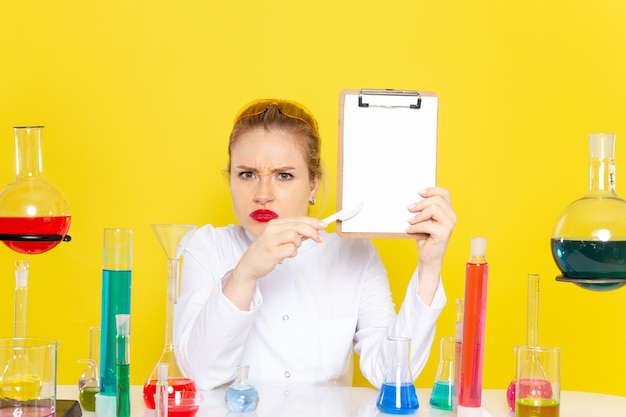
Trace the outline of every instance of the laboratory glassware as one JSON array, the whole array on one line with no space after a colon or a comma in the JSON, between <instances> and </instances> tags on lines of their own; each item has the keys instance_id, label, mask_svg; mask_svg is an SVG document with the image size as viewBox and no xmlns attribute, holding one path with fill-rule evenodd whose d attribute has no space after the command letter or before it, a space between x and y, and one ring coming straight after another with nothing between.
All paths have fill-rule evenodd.
<instances>
[{"instance_id":1,"label":"laboratory glassware","mask_svg":"<svg viewBox=\"0 0 626 417\"><path fill-rule=\"evenodd\" d=\"M41 139L43 126L14 127L16 150L15 160L16 166L16 176L13 182L9 184L0 191L0 238L6 246L17 252L25 254L37 254L45 252L55 247L62 241L68 241L72 238L67 234L71 221L70 207L63 193L46 179L43 172Z\"/></svg>"},{"instance_id":2,"label":"laboratory glassware","mask_svg":"<svg viewBox=\"0 0 626 417\"><path fill-rule=\"evenodd\" d=\"M455 389L453 391L453 410L456 410L458 403L458 395L460 384L460 377L461 357L462 351L463 329L464 303L464 298L456 298L456 313L455 332L456 334L454 358L454 385Z\"/></svg>"},{"instance_id":3,"label":"laboratory glassware","mask_svg":"<svg viewBox=\"0 0 626 417\"><path fill-rule=\"evenodd\" d=\"M130 325L130 314L116 314L116 389L117 393L116 398L116 417L130 417Z\"/></svg>"},{"instance_id":4,"label":"laboratory glassware","mask_svg":"<svg viewBox=\"0 0 626 417\"><path fill-rule=\"evenodd\" d=\"M484 341L486 318L487 288L488 282L488 263L486 257L486 238L480 237L471 237L471 255L466 265L466 274L464 304L463 335L461 354L461 362L459 395L457 413L459 417L475 415L482 412L480 408L482 397L482 380L484 352Z\"/></svg>"},{"instance_id":5,"label":"laboratory glassware","mask_svg":"<svg viewBox=\"0 0 626 417\"><path fill-rule=\"evenodd\" d=\"M518 346L516 350L516 400L515 417L531 417L538 416L559 417L560 399L560 389L561 349L557 347L531 346ZM538 361L542 364L541 375L537 375L538 367L528 365L534 361ZM524 381L538 381L540 385L529 385Z\"/></svg>"},{"instance_id":6,"label":"laboratory glassware","mask_svg":"<svg viewBox=\"0 0 626 417\"><path fill-rule=\"evenodd\" d=\"M378 395L377 406L381 413L406 415L415 413L419 407L419 403L414 384L414 379L410 367L410 349L411 339L406 337L387 336L387 367L382 385Z\"/></svg>"},{"instance_id":7,"label":"laboratory glassware","mask_svg":"<svg viewBox=\"0 0 626 417\"><path fill-rule=\"evenodd\" d=\"M454 383L455 359L455 352L456 338L448 336L440 338L440 359L430 399L430 404L432 408L449 411L453 409Z\"/></svg>"},{"instance_id":8,"label":"laboratory glassware","mask_svg":"<svg viewBox=\"0 0 626 417\"><path fill-rule=\"evenodd\" d=\"M168 417L168 384L167 380L168 376L168 363L158 363L157 366L158 374L158 378L156 387L155 400L155 417Z\"/></svg>"},{"instance_id":9,"label":"laboratory glassware","mask_svg":"<svg viewBox=\"0 0 626 417\"><path fill-rule=\"evenodd\" d=\"M19 260L15 262L16 269L15 274L16 281L14 301L14 315L15 319L14 328L14 338L25 338L27 331L28 301L28 269L30 265L28 261Z\"/></svg>"},{"instance_id":10,"label":"laboratory glassware","mask_svg":"<svg viewBox=\"0 0 626 417\"><path fill-rule=\"evenodd\" d=\"M204 398L203 394L198 391L186 391L184 392L178 392L175 397L166 396L168 415L170 417L194 417L197 413ZM254 417L256 413L252 413L250 417ZM242 414L242 416L248 416L248 414ZM229 412L228 416L230 416Z\"/></svg>"},{"instance_id":11,"label":"laboratory glassware","mask_svg":"<svg viewBox=\"0 0 626 417\"><path fill-rule=\"evenodd\" d=\"M99 391L99 359L100 337L100 326L90 326L90 331L89 358L77 361L88 364L79 377L78 383L79 395L79 401L83 410L92 412L95 411L95 396Z\"/></svg>"},{"instance_id":12,"label":"laboratory glassware","mask_svg":"<svg viewBox=\"0 0 626 417\"><path fill-rule=\"evenodd\" d=\"M41 380L38 375L35 368L29 361L24 348L26 341L28 306L28 270L29 264L27 261L19 260L15 262L16 269L15 274L16 282L14 298L14 335L15 347L14 356L5 365L0 378L4 381L19 381L20 389L14 391L15 397L12 398L24 401L38 397L41 386Z\"/></svg>"},{"instance_id":13,"label":"laboratory glassware","mask_svg":"<svg viewBox=\"0 0 626 417\"><path fill-rule=\"evenodd\" d=\"M595 133L589 135L589 184L587 193L567 206L561 214L552 233L551 244L552 256L563 276L556 277L558 281L572 282L585 289L597 291L606 291L616 289L626 284L626 202L615 193L615 164L614 159L615 133Z\"/></svg>"},{"instance_id":14,"label":"laboratory glassware","mask_svg":"<svg viewBox=\"0 0 626 417\"><path fill-rule=\"evenodd\" d=\"M100 383L99 392L96 396L96 413L100 416L110 416L115 414L117 393L116 338L117 334L116 315L121 314L130 314L131 300L132 258L133 230L122 228L104 228L103 244L102 291L100 334Z\"/></svg>"},{"instance_id":15,"label":"laboratory glassware","mask_svg":"<svg viewBox=\"0 0 626 417\"><path fill-rule=\"evenodd\" d=\"M539 290L540 274L528 274L527 318L527 346L532 347L538 345L539 313ZM550 390L550 385L541 364L536 356L529 356L530 361L527 366L536 367L534 374L535 378L532 380L526 380L519 382L524 389L532 389L529 387L534 386L534 389L540 389L546 393L546 395L551 395ZM516 378L513 378L506 392L507 400L510 410L515 411L516 383Z\"/></svg>"},{"instance_id":16,"label":"laboratory glassware","mask_svg":"<svg viewBox=\"0 0 626 417\"><path fill-rule=\"evenodd\" d=\"M176 354L176 346L173 339L173 321L174 307L178 301L180 259L184 248L196 229L197 225L185 224L152 224L151 226L167 256L167 288L165 334L165 345L161 355L145 384L143 390L143 396L146 407L155 410L155 396L158 379L158 364L163 363L168 364L168 390L169 398L173 398L180 393L188 391L198 391L195 382L189 375L180 355Z\"/></svg>"},{"instance_id":17,"label":"laboratory glassware","mask_svg":"<svg viewBox=\"0 0 626 417\"><path fill-rule=\"evenodd\" d=\"M225 395L225 402L229 411L241 413L253 412L257 407L259 400L259 395L257 390L250 382L248 377L249 371L249 365L242 364L237 366L235 381L227 388Z\"/></svg>"},{"instance_id":18,"label":"laboratory glassware","mask_svg":"<svg viewBox=\"0 0 626 417\"><path fill-rule=\"evenodd\" d=\"M14 359L17 350L19 356L24 357L32 367L31 371L36 375L36 389L33 388L33 375L4 373L0 377L0 391L2 395L2 401L0 401L0 416L51 416L55 414L56 394L56 380L58 341L45 338L27 338L6 338L0 339L0 369L6 368L9 362Z\"/></svg>"}]
</instances>

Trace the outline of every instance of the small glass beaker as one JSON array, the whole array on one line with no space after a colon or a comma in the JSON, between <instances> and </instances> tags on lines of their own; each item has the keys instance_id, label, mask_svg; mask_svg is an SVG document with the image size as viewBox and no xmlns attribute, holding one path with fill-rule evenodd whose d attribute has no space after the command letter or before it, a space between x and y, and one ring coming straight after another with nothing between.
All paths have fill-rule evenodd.
<instances>
[{"instance_id":1,"label":"small glass beaker","mask_svg":"<svg viewBox=\"0 0 626 417\"><path fill-rule=\"evenodd\" d=\"M0 342L0 368L3 372L0 376L0 415L18 416L23 415L54 415L56 400L56 370L58 341L44 338L2 338Z\"/></svg>"},{"instance_id":2,"label":"small glass beaker","mask_svg":"<svg viewBox=\"0 0 626 417\"><path fill-rule=\"evenodd\" d=\"M516 388L515 392L516 402L515 417L549 416L559 417L560 399L560 383L561 349L557 347L533 346L521 346L516 348Z\"/></svg>"},{"instance_id":3,"label":"small glass beaker","mask_svg":"<svg viewBox=\"0 0 626 417\"><path fill-rule=\"evenodd\" d=\"M445 410L453 410L453 404L455 373L455 352L456 338L449 336L440 338L440 360L430 399L430 405L434 408Z\"/></svg>"},{"instance_id":4,"label":"small glass beaker","mask_svg":"<svg viewBox=\"0 0 626 417\"><path fill-rule=\"evenodd\" d=\"M410 347L411 339L406 337L388 336L387 357L387 368L383 383L378 396L377 407L381 412L389 414L412 414L416 412L419 407L419 404L414 384L414 380L410 367Z\"/></svg>"}]
</instances>

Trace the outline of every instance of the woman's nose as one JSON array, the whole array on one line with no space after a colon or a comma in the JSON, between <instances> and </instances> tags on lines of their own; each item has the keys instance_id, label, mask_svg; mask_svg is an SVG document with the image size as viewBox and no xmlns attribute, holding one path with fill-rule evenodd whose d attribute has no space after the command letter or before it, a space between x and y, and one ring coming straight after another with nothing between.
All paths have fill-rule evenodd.
<instances>
[{"instance_id":1,"label":"woman's nose","mask_svg":"<svg viewBox=\"0 0 626 417\"><path fill-rule=\"evenodd\" d=\"M262 178L259 182L256 190L255 197L255 202L259 204L266 204L272 201L274 197L273 188L270 178Z\"/></svg>"}]
</instances>

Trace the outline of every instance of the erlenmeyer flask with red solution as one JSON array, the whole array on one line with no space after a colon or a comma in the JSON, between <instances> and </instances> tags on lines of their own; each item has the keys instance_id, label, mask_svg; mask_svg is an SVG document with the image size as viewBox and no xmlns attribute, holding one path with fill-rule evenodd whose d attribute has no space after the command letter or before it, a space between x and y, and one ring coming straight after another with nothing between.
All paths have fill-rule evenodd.
<instances>
[{"instance_id":1,"label":"erlenmeyer flask with red solution","mask_svg":"<svg viewBox=\"0 0 626 417\"><path fill-rule=\"evenodd\" d=\"M188 376L184 365L176 354L176 347L173 340L173 320L174 306L178 300L178 278L180 257L186 243L196 229L196 225L182 224L152 224L152 228L166 253L168 260L166 309L165 336L165 347L151 374L144 385L143 394L144 402L147 408L155 409L155 397L158 380L158 364L168 364L168 374L167 378L168 390L168 398L174 399L186 392L196 392L197 388L194 380Z\"/></svg>"},{"instance_id":2,"label":"erlenmeyer flask with red solution","mask_svg":"<svg viewBox=\"0 0 626 417\"><path fill-rule=\"evenodd\" d=\"M541 363L536 355L530 355L523 365L528 369L523 375L530 375L531 377L520 380L518 384L515 377L511 382L506 393L508 405L511 411L515 411L516 397L527 398L531 392L533 397L540 398L552 398L552 386ZM538 347L538 332L539 322L538 318L539 306L539 290L540 274L528 274L527 326L527 347ZM521 391L521 395L517 395L517 385Z\"/></svg>"},{"instance_id":3,"label":"erlenmeyer flask with red solution","mask_svg":"<svg viewBox=\"0 0 626 417\"><path fill-rule=\"evenodd\" d=\"M0 191L0 238L6 246L17 252L25 254L37 254L45 252L55 247L62 241L69 241L71 237L67 234L71 221L70 207L63 193L53 185L47 181L43 173L41 137L43 126L14 127L16 150L15 158L16 164L16 175L15 180Z\"/></svg>"}]
</instances>

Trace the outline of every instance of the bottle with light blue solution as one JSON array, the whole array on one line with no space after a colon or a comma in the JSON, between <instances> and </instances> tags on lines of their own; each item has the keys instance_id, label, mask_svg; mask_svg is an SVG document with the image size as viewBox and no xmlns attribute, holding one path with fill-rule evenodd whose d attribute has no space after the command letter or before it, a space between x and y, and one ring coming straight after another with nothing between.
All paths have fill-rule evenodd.
<instances>
[{"instance_id":1,"label":"bottle with light blue solution","mask_svg":"<svg viewBox=\"0 0 626 417\"><path fill-rule=\"evenodd\" d=\"M378 396L377 405L378 409L383 413L389 414L404 415L415 414L419 406L419 404L410 367L410 347L411 339L404 337L396 337L388 336L388 363L386 372L383 383Z\"/></svg>"},{"instance_id":2,"label":"bottle with light blue solution","mask_svg":"<svg viewBox=\"0 0 626 417\"><path fill-rule=\"evenodd\" d=\"M232 412L243 413L251 412L255 410L259 401L259 396L255 387L250 384L248 377L249 369L249 365L238 365L237 367L236 378L234 383L230 385L225 394L225 400L228 410Z\"/></svg>"}]
</instances>

